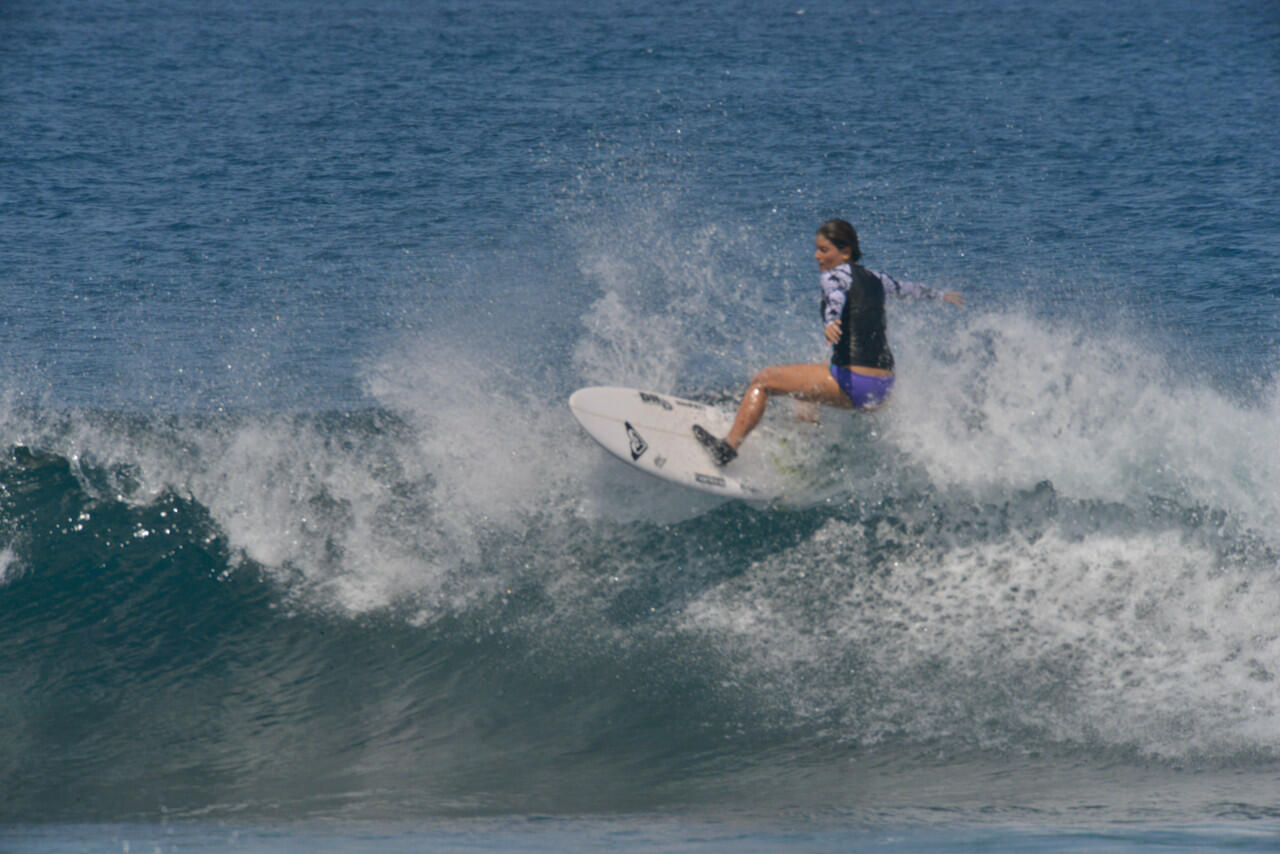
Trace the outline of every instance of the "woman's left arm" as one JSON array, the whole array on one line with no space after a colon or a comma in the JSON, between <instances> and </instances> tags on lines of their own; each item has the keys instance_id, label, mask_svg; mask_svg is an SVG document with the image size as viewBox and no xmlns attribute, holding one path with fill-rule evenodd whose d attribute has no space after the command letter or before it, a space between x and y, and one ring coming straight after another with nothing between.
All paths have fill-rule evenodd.
<instances>
[{"instance_id":1,"label":"woman's left arm","mask_svg":"<svg viewBox=\"0 0 1280 854\"><path fill-rule=\"evenodd\" d=\"M893 293L898 296L934 300L939 300L947 302L958 307L964 307L965 303L962 294L958 291L941 291L919 283L900 281L887 274L877 271L870 271L880 279L887 293Z\"/></svg>"}]
</instances>

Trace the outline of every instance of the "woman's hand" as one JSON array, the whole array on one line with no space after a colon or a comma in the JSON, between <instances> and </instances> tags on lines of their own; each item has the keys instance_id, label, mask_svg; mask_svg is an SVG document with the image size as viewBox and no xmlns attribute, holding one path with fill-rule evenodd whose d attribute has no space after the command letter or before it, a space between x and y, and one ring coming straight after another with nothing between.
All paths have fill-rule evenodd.
<instances>
[{"instance_id":1,"label":"woman's hand","mask_svg":"<svg viewBox=\"0 0 1280 854\"><path fill-rule=\"evenodd\" d=\"M965 305L964 299L959 291L948 291L943 294L943 300L955 306L963 308Z\"/></svg>"},{"instance_id":2,"label":"woman's hand","mask_svg":"<svg viewBox=\"0 0 1280 854\"><path fill-rule=\"evenodd\" d=\"M834 320L825 327L824 334L828 343L834 346L839 342L841 336L842 330L841 324L839 320Z\"/></svg>"}]
</instances>

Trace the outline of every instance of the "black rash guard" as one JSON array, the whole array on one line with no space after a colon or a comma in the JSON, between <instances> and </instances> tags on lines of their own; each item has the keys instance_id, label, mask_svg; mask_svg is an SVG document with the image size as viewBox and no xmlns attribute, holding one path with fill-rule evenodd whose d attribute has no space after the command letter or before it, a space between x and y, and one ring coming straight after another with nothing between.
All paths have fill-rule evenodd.
<instances>
[{"instance_id":1,"label":"black rash guard","mask_svg":"<svg viewBox=\"0 0 1280 854\"><path fill-rule=\"evenodd\" d=\"M884 305L886 293L930 299L942 299L942 292L912 282L900 282L885 274L845 263L821 274L822 299L821 308L824 325L836 320L841 321L841 338L833 347L831 363L839 367L853 366L893 370L894 360L887 341Z\"/></svg>"}]
</instances>

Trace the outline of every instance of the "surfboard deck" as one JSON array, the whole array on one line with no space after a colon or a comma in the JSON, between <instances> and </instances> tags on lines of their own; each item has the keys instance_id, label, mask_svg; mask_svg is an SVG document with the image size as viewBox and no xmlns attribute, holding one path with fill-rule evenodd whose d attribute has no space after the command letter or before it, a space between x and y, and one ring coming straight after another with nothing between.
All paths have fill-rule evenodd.
<instances>
[{"instance_id":1,"label":"surfboard deck","mask_svg":"<svg viewBox=\"0 0 1280 854\"><path fill-rule=\"evenodd\" d=\"M778 483L765 472L759 470L758 461L745 454L724 467L716 466L707 450L693 437L692 426L698 423L716 436L724 436L732 425L733 413L702 403L665 394L624 387L587 387L574 392L568 406L587 433L623 462L658 478L693 489L732 498L767 500L779 496L782 491Z\"/></svg>"}]
</instances>

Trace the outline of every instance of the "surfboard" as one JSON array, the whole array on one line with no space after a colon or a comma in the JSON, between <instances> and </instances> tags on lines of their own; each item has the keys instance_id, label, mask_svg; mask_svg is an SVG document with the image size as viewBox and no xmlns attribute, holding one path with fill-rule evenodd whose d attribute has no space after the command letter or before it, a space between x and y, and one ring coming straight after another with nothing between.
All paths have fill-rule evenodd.
<instances>
[{"instance_id":1,"label":"surfboard","mask_svg":"<svg viewBox=\"0 0 1280 854\"><path fill-rule=\"evenodd\" d=\"M699 424L717 436L726 435L732 423L734 413L710 405L661 393L623 387L587 387L574 392L569 399L570 410L588 434L624 463L661 479L693 489L732 498L766 500L779 496L782 491L771 472L762 470L755 455L745 454L723 467L717 466L692 433L693 424Z\"/></svg>"}]
</instances>

